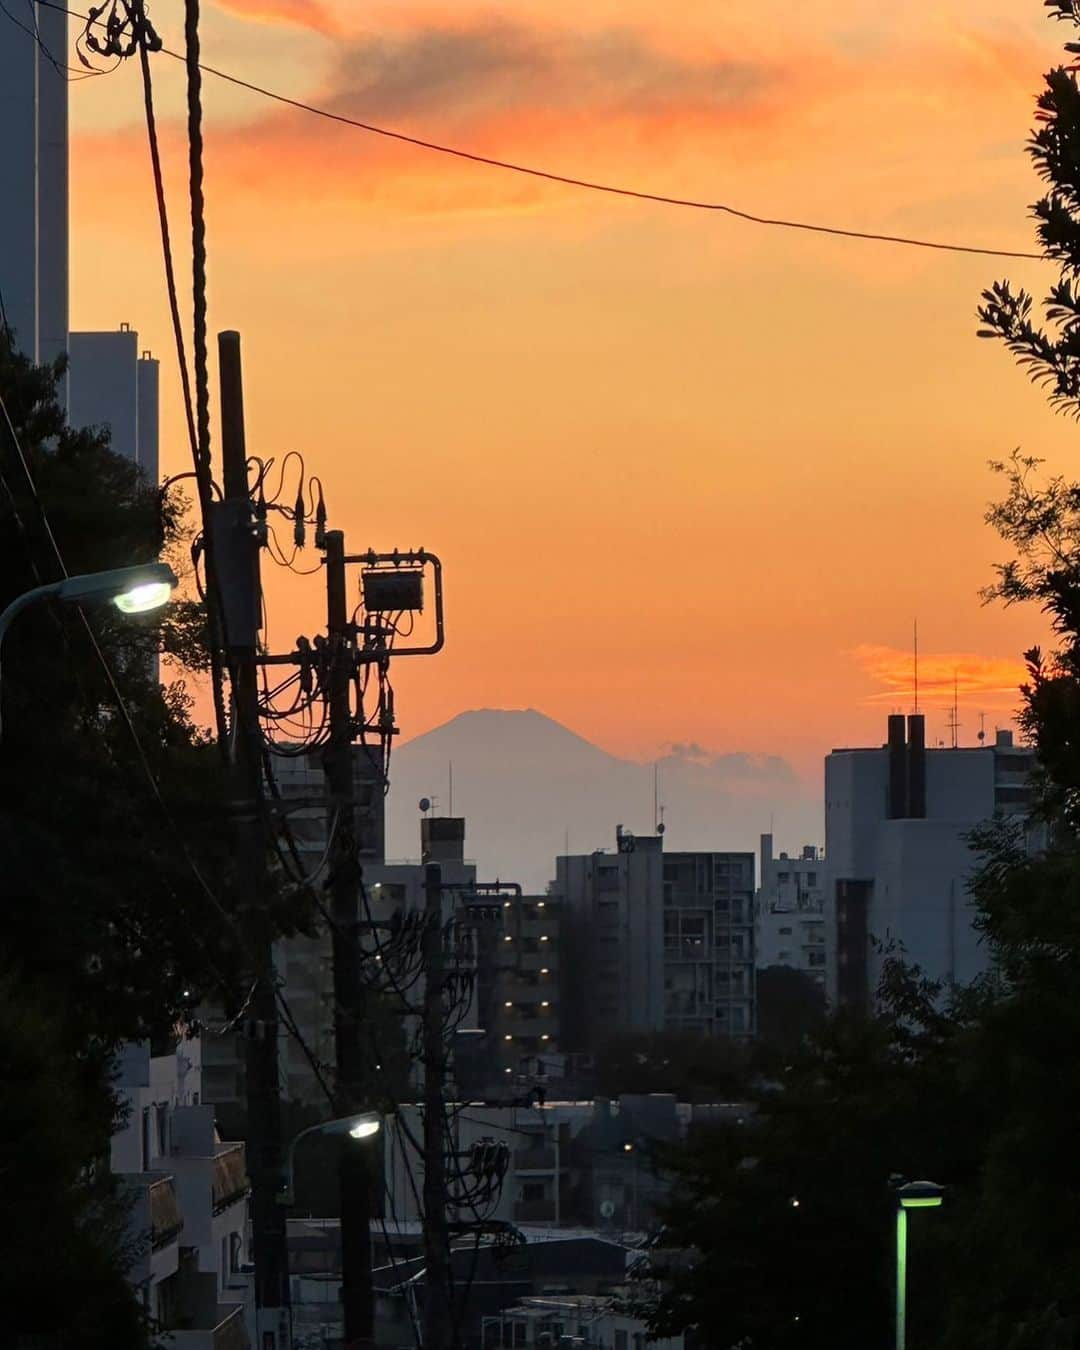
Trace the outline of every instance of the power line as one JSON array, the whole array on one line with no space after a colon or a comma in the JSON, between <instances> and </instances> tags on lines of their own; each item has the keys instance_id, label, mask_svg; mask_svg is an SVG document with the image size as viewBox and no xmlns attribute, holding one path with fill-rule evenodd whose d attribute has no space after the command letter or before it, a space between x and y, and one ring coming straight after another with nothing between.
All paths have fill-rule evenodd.
<instances>
[{"instance_id":1,"label":"power line","mask_svg":"<svg viewBox=\"0 0 1080 1350\"><path fill-rule=\"evenodd\" d=\"M227 910L202 872L163 795L147 753L111 666L81 606L75 606L81 621L102 670L155 802L193 877L218 914L241 944L241 949L251 958L240 937L236 920ZM0 393L0 414L15 452L60 574L64 579L70 575L55 537L23 447L5 402ZM320 1086L332 1103L333 1097L321 1075L319 1062L305 1040L283 992L275 986L274 995L287 1030L298 1043L309 1062Z\"/></svg>"},{"instance_id":2,"label":"power line","mask_svg":"<svg viewBox=\"0 0 1080 1350\"><path fill-rule=\"evenodd\" d=\"M833 226L785 218L764 216L717 201L681 197L573 176L512 161L499 159L366 122L293 98L201 62L197 68L204 73L278 103L317 117L418 148L485 166L584 190L675 207L725 214L755 225L953 253L1039 261L1051 261L1042 253L984 247ZM37 0L41 4L87 21L87 16L48 0ZM183 63L188 58L163 46L162 53Z\"/></svg>"}]
</instances>

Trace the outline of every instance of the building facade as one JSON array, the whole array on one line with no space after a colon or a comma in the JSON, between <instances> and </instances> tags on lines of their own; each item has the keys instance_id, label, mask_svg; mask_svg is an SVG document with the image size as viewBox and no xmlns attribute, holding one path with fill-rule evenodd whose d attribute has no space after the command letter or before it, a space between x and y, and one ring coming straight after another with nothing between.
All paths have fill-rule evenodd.
<instances>
[{"instance_id":1,"label":"building facade","mask_svg":"<svg viewBox=\"0 0 1080 1350\"><path fill-rule=\"evenodd\" d=\"M168 1052L153 1056L149 1042L127 1044L118 1058L116 1090L129 1109L125 1124L112 1138L110 1164L133 1198L129 1224L137 1256L129 1274L148 1312L169 1335L176 1350L247 1350L253 1330L253 1311L247 1239L247 1200L249 1189L244 1143L222 1141L217 1132L213 1108L202 1101L200 1040L179 1040Z\"/></svg>"},{"instance_id":2,"label":"building facade","mask_svg":"<svg viewBox=\"0 0 1080 1350\"><path fill-rule=\"evenodd\" d=\"M750 1036L754 1030L754 856L744 852L664 852L662 835L637 837L617 828L615 852L559 857L551 895L562 903L564 914L564 966L563 1035L567 1050L593 1051L621 1032L677 1031L736 1037Z\"/></svg>"},{"instance_id":3,"label":"building facade","mask_svg":"<svg viewBox=\"0 0 1080 1350\"><path fill-rule=\"evenodd\" d=\"M150 483L157 485L159 477L159 363L147 352L139 353L138 334L124 323L116 332L72 332L69 336L70 365L68 395L69 422L75 427L94 427L108 430L111 449L139 465Z\"/></svg>"},{"instance_id":4,"label":"building facade","mask_svg":"<svg viewBox=\"0 0 1080 1350\"><path fill-rule=\"evenodd\" d=\"M835 946L830 995L843 1006L869 1007L885 960L893 952L918 965L928 977L948 983L967 983L987 968L988 953L975 929L967 885L976 861L968 841L969 831L999 815L1027 817L1031 801L1029 776L1034 765L1034 751L1014 745L1010 731L998 731L994 744L959 748L928 748L923 716L889 716L887 743L881 747L833 750L825 761L826 845L830 879L830 936ZM1040 847L1040 831L1028 831L1028 847Z\"/></svg>"},{"instance_id":5,"label":"building facade","mask_svg":"<svg viewBox=\"0 0 1080 1350\"><path fill-rule=\"evenodd\" d=\"M827 989L830 983L828 975L825 905L828 888L825 858L814 845L804 846L799 856L790 857L785 851L774 857L772 834L762 834L760 850L760 882L755 898L755 957L758 970L778 966L800 970L822 988Z\"/></svg>"},{"instance_id":6,"label":"building facade","mask_svg":"<svg viewBox=\"0 0 1080 1350\"><path fill-rule=\"evenodd\" d=\"M67 350L68 328L68 79L48 57L51 52L62 66L67 56L67 14L35 5L25 29L5 21L0 48L0 181L4 186L0 225L0 318L14 333L16 347L36 362L51 361ZM36 42L33 27L37 28L41 46Z\"/></svg>"}]
</instances>

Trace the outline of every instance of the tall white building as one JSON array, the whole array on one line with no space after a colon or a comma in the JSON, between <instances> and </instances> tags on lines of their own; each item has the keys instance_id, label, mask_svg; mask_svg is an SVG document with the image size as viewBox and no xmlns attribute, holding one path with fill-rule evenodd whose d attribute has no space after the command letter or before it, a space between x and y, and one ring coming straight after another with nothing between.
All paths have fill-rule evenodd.
<instances>
[{"instance_id":1,"label":"tall white building","mask_svg":"<svg viewBox=\"0 0 1080 1350\"><path fill-rule=\"evenodd\" d=\"M816 846L806 845L798 856L789 856L785 851L774 857L772 834L762 834L760 849L760 883L755 899L755 954L757 969L780 966L801 970L825 990L828 985L825 903L827 891L826 863Z\"/></svg>"},{"instance_id":2,"label":"tall white building","mask_svg":"<svg viewBox=\"0 0 1080 1350\"><path fill-rule=\"evenodd\" d=\"M64 62L67 54L67 14L36 5L20 9L27 30L36 25L41 41L0 14L0 201L0 297L7 323L15 334L16 346L35 361L50 361L66 350L68 331L68 85L65 73L54 66L42 47Z\"/></svg>"},{"instance_id":3,"label":"tall white building","mask_svg":"<svg viewBox=\"0 0 1080 1350\"><path fill-rule=\"evenodd\" d=\"M663 835L636 837L619 827L616 833L616 851L559 857L551 893L563 902L563 1040L567 1050L593 1050L621 1032L670 1030L739 1037L754 1032L754 858L752 852L663 853Z\"/></svg>"},{"instance_id":4,"label":"tall white building","mask_svg":"<svg viewBox=\"0 0 1080 1350\"><path fill-rule=\"evenodd\" d=\"M993 745L947 749L926 747L923 716L889 716L887 743L881 747L833 750L825 760L826 844L830 883L829 905L835 960L832 996L841 1004L866 1007L872 999L886 953L891 950L920 966L929 978L964 984L987 968L988 954L975 929L967 884L977 860L967 843L970 830L997 815L1026 815L1032 799L1028 780L1035 758L1032 750L1015 746L1010 732L1000 730Z\"/></svg>"}]
</instances>

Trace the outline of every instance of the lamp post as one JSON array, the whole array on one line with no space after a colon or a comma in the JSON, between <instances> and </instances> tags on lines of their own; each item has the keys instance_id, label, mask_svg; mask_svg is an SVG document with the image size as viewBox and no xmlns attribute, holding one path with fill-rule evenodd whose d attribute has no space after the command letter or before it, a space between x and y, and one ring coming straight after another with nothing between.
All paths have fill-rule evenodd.
<instances>
[{"instance_id":1,"label":"lamp post","mask_svg":"<svg viewBox=\"0 0 1080 1350\"><path fill-rule=\"evenodd\" d=\"M22 611L39 600L53 598L69 603L111 600L122 613L135 614L159 608L167 602L178 581L171 568L162 562L140 565L74 576L31 589L12 600L0 614L0 650L11 623Z\"/></svg>"},{"instance_id":2,"label":"lamp post","mask_svg":"<svg viewBox=\"0 0 1080 1350\"><path fill-rule=\"evenodd\" d=\"M364 1140L377 1134L381 1128L381 1116L375 1112L363 1112L315 1124L301 1131L292 1139L286 1154L277 1198L280 1205L291 1206L294 1202L294 1165L296 1149L302 1139L314 1133L337 1135L347 1135L354 1140Z\"/></svg>"},{"instance_id":3,"label":"lamp post","mask_svg":"<svg viewBox=\"0 0 1080 1350\"><path fill-rule=\"evenodd\" d=\"M907 1211L911 1209L940 1207L943 1199L944 1188L933 1182L924 1180L900 1184L896 1190L897 1201L896 1220L896 1295L895 1318L895 1350L906 1350L906 1301Z\"/></svg>"}]
</instances>

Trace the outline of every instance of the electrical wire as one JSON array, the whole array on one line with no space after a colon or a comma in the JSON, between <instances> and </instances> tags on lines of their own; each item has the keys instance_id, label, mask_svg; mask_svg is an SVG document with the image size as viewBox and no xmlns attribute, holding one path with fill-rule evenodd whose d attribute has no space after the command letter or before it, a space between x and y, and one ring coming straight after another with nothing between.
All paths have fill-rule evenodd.
<instances>
[{"instance_id":1,"label":"electrical wire","mask_svg":"<svg viewBox=\"0 0 1080 1350\"><path fill-rule=\"evenodd\" d=\"M277 92L202 62L198 68L204 73L285 106L374 135L425 150L484 166L588 191L675 207L724 214L754 225L820 234L842 238L963 254L1050 262L1044 254L948 242L765 216L718 201L687 198L568 175L514 161L499 159L359 120ZM163 47L161 52L177 60L185 60L184 56ZM51 8L66 8L49 0L37 0ZM65 9L69 13L85 20L87 16Z\"/></svg>"},{"instance_id":2,"label":"electrical wire","mask_svg":"<svg viewBox=\"0 0 1080 1350\"><path fill-rule=\"evenodd\" d=\"M89 639L156 805L189 870L203 893L238 941L250 960L252 955L246 948L236 920L228 911L206 879L162 794L157 778L114 673L93 629L80 606L74 606ZM69 574L24 451L4 399L0 393L0 413L24 475L28 489L61 576L67 578ZM296 1024L285 996L275 983L274 991L275 1003L284 1016L287 1031L297 1040L319 1079L318 1063Z\"/></svg>"}]
</instances>

